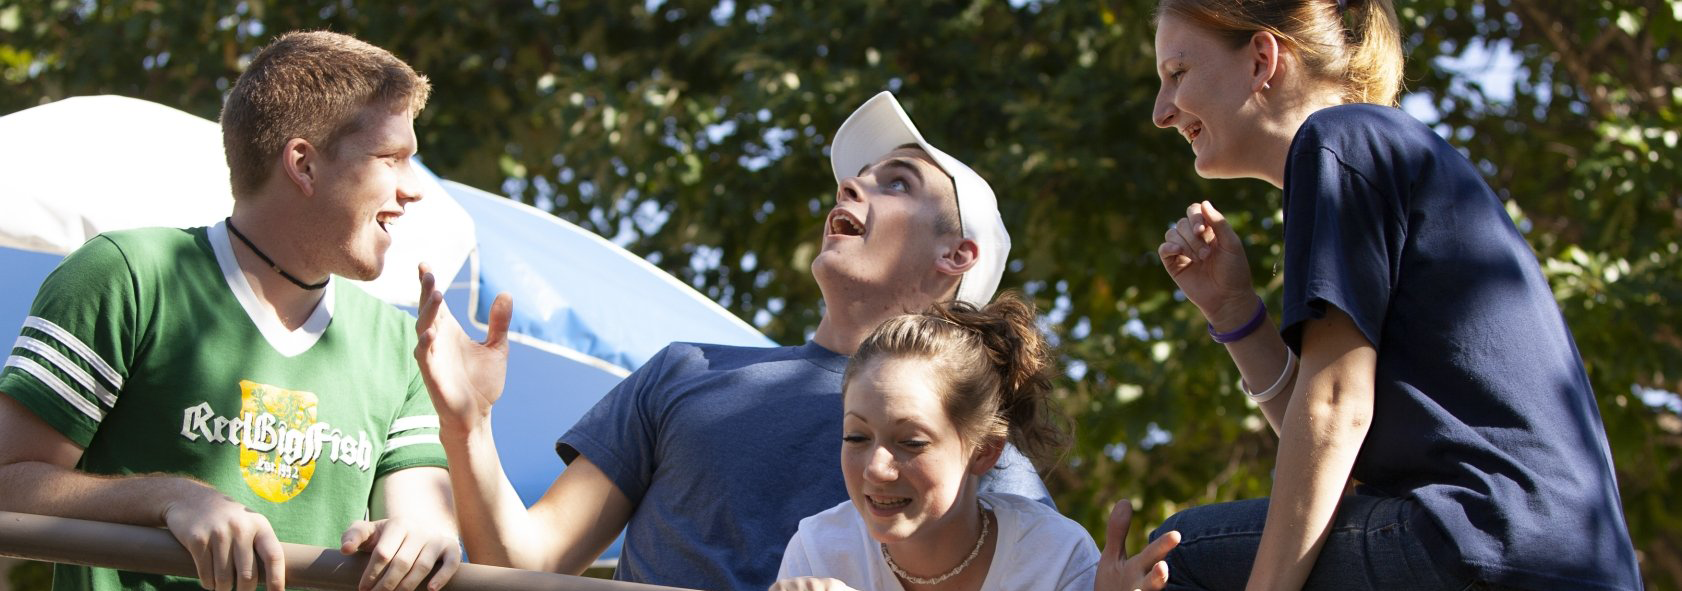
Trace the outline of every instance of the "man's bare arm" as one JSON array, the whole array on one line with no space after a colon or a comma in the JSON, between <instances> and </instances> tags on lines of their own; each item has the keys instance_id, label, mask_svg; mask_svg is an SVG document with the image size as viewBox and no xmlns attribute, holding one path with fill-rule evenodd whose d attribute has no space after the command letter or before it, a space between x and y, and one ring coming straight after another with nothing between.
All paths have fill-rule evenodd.
<instances>
[{"instance_id":1,"label":"man's bare arm","mask_svg":"<svg viewBox=\"0 0 1682 591\"><path fill-rule=\"evenodd\" d=\"M284 554L269 522L263 517L206 484L179 476L147 475L116 477L90 475L73 469L84 451L11 397L0 392L0 510L149 526L166 526L192 555L201 580L208 589L249 591L256 587L257 565L262 564L268 589L284 590Z\"/></svg>"}]
</instances>

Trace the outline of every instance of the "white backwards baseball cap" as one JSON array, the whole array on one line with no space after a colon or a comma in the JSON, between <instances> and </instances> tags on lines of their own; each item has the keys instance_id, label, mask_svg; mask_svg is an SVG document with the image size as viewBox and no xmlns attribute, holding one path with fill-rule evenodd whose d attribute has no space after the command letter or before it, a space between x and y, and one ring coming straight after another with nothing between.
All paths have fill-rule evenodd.
<instances>
[{"instance_id":1,"label":"white backwards baseball cap","mask_svg":"<svg viewBox=\"0 0 1682 591\"><path fill-rule=\"evenodd\" d=\"M975 264L960 278L957 299L981 308L990 302L1000 282L1010 249L1010 238L998 209L995 194L986 181L968 166L927 143L890 91L883 91L871 98L851 114L835 133L831 151L832 171L838 183L877 161L885 154L903 145L915 144L929 154L937 166L953 179L962 235L976 243L978 252Z\"/></svg>"}]
</instances>

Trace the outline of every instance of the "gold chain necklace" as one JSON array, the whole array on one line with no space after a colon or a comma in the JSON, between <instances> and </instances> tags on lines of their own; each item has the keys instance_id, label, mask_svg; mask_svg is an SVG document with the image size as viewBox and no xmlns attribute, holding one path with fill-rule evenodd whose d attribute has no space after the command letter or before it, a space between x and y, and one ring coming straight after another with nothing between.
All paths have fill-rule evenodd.
<instances>
[{"instance_id":1,"label":"gold chain necklace","mask_svg":"<svg viewBox=\"0 0 1682 591\"><path fill-rule=\"evenodd\" d=\"M978 554L983 545L989 531L990 518L984 508L981 513L982 519L982 529L975 546L966 558L952 570L939 576L931 578L923 578L912 576L897 565L889 553L885 544L881 544L882 554L887 564L895 574L909 582L920 585L933 585L941 583L958 574L968 566Z\"/></svg>"}]
</instances>

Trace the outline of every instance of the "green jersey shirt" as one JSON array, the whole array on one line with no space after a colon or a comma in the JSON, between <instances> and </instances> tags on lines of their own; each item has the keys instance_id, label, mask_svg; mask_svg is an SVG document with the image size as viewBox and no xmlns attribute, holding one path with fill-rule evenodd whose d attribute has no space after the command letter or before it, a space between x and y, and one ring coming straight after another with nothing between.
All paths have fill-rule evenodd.
<instances>
[{"instance_id":1,"label":"green jersey shirt","mask_svg":"<svg viewBox=\"0 0 1682 591\"><path fill-rule=\"evenodd\" d=\"M343 281L333 278L313 315L298 329L290 332L257 300L236 263L224 224L205 228L132 230L99 235L65 259L43 284L0 376L0 389L85 450L77 468L95 474L174 473L202 480L267 518L282 541L336 548L344 529L367 513L375 480L411 466L445 466L437 420L411 354L415 347L414 318ZM200 588L195 580L60 565L55 572L56 589Z\"/></svg>"}]
</instances>

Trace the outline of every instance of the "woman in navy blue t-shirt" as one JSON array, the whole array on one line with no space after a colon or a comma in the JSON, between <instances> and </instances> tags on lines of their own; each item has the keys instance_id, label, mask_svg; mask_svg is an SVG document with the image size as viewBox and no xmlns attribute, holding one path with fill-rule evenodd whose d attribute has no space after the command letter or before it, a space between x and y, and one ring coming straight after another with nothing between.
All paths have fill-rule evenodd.
<instances>
[{"instance_id":1,"label":"woman in navy blue t-shirt","mask_svg":"<svg viewBox=\"0 0 1682 591\"><path fill-rule=\"evenodd\" d=\"M1618 496L1603 426L1578 352L1531 250L1473 164L1424 125L1394 108L1402 66L1400 37L1390 0L1161 0L1157 19L1156 58L1162 83L1153 118L1190 141L1197 173L1208 178L1259 178L1284 189L1284 298L1278 332L1254 289L1240 240L1209 201L1193 204L1158 250L1167 271L1209 321L1212 338L1225 344L1243 375L1242 389L1256 400L1280 438L1272 498L1191 508L1170 518L1159 531L1179 530L1184 539L1169 559L1170 589L1433 589L1504 588L1639 589L1641 582Z\"/></svg>"}]
</instances>

